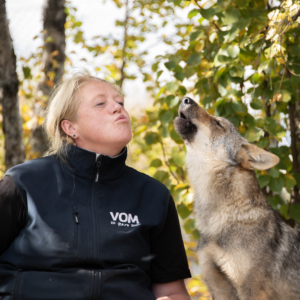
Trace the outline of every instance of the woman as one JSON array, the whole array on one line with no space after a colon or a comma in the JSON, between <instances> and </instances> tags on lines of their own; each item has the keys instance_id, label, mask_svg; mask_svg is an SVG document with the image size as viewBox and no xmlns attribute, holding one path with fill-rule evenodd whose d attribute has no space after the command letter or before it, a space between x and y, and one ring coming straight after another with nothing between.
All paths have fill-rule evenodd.
<instances>
[{"instance_id":1,"label":"woman","mask_svg":"<svg viewBox=\"0 0 300 300\"><path fill-rule=\"evenodd\" d=\"M168 189L157 181L125 165L128 144L132 137L129 115L124 107L124 100L120 92L109 83L86 73L74 75L59 86L54 93L47 111L45 126L51 145L49 155L39 159L35 159L11 168L0 182L0 224L1 228L0 241L0 300L14 299L35 300L71 299L138 300L162 299L183 300L190 299L182 279L190 277L175 206Z\"/></svg>"}]
</instances>

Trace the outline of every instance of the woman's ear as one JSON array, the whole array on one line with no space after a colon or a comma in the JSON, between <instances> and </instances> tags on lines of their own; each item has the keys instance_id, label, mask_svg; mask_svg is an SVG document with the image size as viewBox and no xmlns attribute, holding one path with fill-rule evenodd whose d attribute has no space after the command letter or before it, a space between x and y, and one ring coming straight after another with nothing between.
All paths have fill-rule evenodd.
<instances>
[{"instance_id":1,"label":"woman's ear","mask_svg":"<svg viewBox=\"0 0 300 300\"><path fill-rule=\"evenodd\" d=\"M252 144L244 144L238 152L237 155L237 160L240 161L241 166L247 169L254 170L252 169L264 170L272 168L274 166L279 163L280 159L275 155L260 148Z\"/></svg>"},{"instance_id":2,"label":"woman's ear","mask_svg":"<svg viewBox=\"0 0 300 300\"><path fill-rule=\"evenodd\" d=\"M61 122L61 126L63 130L67 135L73 137L71 138L75 138L77 135L76 129L73 124L73 123L68 120L64 120Z\"/></svg>"}]
</instances>

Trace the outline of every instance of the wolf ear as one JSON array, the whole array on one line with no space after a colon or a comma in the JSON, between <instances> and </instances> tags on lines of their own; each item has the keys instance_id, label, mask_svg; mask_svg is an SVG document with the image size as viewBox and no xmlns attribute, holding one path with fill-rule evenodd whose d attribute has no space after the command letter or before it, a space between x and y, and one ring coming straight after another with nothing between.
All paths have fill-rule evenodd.
<instances>
[{"instance_id":1,"label":"wolf ear","mask_svg":"<svg viewBox=\"0 0 300 300\"><path fill-rule=\"evenodd\" d=\"M278 164L280 160L277 156L258 147L252 144L244 144L241 148L237 154L237 161L239 161L242 167L252 170L254 169L263 170L269 169Z\"/></svg>"}]
</instances>

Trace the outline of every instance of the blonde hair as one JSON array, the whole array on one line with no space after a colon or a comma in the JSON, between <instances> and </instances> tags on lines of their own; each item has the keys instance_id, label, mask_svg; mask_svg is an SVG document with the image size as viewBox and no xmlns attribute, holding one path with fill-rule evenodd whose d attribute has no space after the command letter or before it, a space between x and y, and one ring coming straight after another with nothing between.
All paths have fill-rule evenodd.
<instances>
[{"instance_id":1,"label":"blonde hair","mask_svg":"<svg viewBox=\"0 0 300 300\"><path fill-rule=\"evenodd\" d=\"M121 95L122 93L119 87L105 80L91 75L86 69L73 74L68 78L58 83L53 90L50 97L48 106L45 112L45 117L43 126L48 138L50 147L44 156L56 154L64 161L66 162L67 147L71 144L75 144L74 139L64 132L61 126L61 122L64 120L68 120L71 122L75 121L81 99L78 95L78 92L85 83L93 81L98 81L107 83L114 87Z\"/></svg>"}]
</instances>

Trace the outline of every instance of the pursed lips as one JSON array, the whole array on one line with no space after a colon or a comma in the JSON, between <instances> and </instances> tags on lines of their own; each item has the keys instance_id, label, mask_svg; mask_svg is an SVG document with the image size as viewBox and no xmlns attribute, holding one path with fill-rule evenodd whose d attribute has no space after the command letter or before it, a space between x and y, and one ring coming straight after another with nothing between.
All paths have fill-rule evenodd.
<instances>
[{"instance_id":1,"label":"pursed lips","mask_svg":"<svg viewBox=\"0 0 300 300\"><path fill-rule=\"evenodd\" d=\"M113 122L122 121L120 120L127 121L127 117L125 115L121 114L116 118L117 119Z\"/></svg>"}]
</instances>

